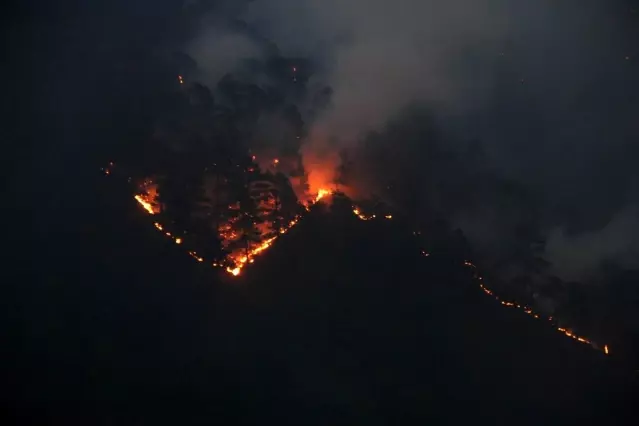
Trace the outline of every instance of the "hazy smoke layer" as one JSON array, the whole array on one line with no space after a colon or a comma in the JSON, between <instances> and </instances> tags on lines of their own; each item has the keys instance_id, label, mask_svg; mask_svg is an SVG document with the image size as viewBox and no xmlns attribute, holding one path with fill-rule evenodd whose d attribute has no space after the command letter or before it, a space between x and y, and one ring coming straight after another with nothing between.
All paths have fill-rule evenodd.
<instances>
[{"instance_id":1,"label":"hazy smoke layer","mask_svg":"<svg viewBox=\"0 0 639 426\"><path fill-rule=\"evenodd\" d=\"M535 225L548 240L545 256L552 264L550 271L568 279L589 277L601 262L613 258L628 265L637 246L636 205L639 173L635 163L639 156L638 93L639 57L629 43L639 35L629 24L630 11L611 3L591 0L516 2L496 0L256 0L234 9L235 16L245 21L252 32L273 41L284 55L307 57L322 66L312 78L333 87L331 107L313 122L304 149L307 167L317 180L332 180L322 163L336 164L339 147L352 146L369 130L380 129L409 103L425 103L437 117L445 149L462 152L472 140L482 154L474 164L462 163L491 175L521 188L535 199ZM492 190L487 180L480 188L490 205L457 203L448 213L477 246L504 252L519 236L500 224L516 223L525 204L513 207L507 191ZM249 38L220 34L218 28L205 30L189 51L215 79L222 69L232 70L238 58L252 54ZM391 141L395 150L416 151L406 144L422 144L418 134L413 137ZM457 196L444 187L438 188L440 199L453 199ZM452 175L441 180L456 180Z\"/></svg>"}]
</instances>

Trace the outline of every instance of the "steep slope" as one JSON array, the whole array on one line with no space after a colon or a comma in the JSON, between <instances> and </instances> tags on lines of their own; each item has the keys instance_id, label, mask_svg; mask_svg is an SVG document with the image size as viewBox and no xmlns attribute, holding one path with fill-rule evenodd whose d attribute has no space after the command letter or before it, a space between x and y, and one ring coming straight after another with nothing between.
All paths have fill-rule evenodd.
<instances>
[{"instance_id":1,"label":"steep slope","mask_svg":"<svg viewBox=\"0 0 639 426\"><path fill-rule=\"evenodd\" d=\"M499 423L538 424L571 424L582 421L622 419L623 408L630 408L631 372L619 370L612 359L555 331L552 327L519 311L504 308L482 292L463 268L436 256L419 257L411 239L402 237L397 225L390 222L363 223L350 217L316 214L308 218L249 272L246 293L262 311L262 319L256 327L256 336L277 336L275 344L262 344L263 358L284 356L280 366L291 379L291 399L306 395L303 403L318 419L330 412L327 422L337 421L344 416L356 423L402 424L416 419L445 424L457 424L481 418Z\"/></svg>"}]
</instances>

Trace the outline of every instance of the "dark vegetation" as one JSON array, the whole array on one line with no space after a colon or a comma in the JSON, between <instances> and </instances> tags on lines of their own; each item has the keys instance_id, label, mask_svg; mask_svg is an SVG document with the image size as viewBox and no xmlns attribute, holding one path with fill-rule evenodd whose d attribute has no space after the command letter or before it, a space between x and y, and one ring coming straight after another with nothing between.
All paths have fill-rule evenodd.
<instances>
[{"instance_id":1,"label":"dark vegetation","mask_svg":"<svg viewBox=\"0 0 639 426\"><path fill-rule=\"evenodd\" d=\"M233 278L198 263L155 231L148 218L114 180L96 176L95 186L102 198L87 201L55 211L56 225L36 241L41 250L30 280L15 288L15 309L7 311L15 331L6 341L12 367L6 375L7 402L15 419L43 424L264 424L400 424L420 420L443 425L490 419L492 424L569 424L604 421L619 424L630 404L632 377L611 358L562 336L519 312L503 309L481 293L467 272L452 259L420 257L417 242L394 221L364 222L355 219L347 205L317 208L239 278Z\"/></svg>"}]
</instances>

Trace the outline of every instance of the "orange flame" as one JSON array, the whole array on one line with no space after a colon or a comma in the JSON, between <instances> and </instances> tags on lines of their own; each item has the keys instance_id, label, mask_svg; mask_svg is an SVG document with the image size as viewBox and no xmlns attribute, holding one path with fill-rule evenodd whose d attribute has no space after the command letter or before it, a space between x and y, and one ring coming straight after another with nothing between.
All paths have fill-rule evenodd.
<instances>
[{"instance_id":1,"label":"orange flame","mask_svg":"<svg viewBox=\"0 0 639 426\"><path fill-rule=\"evenodd\" d=\"M136 195L134 198L148 213L152 215L155 214L152 204L147 201L140 195Z\"/></svg>"},{"instance_id":2,"label":"orange flame","mask_svg":"<svg viewBox=\"0 0 639 426\"><path fill-rule=\"evenodd\" d=\"M492 296L504 306L520 308L525 313L532 316L536 319L541 319L540 315L536 313L530 308L516 303L517 302L501 301L481 282L482 278L478 277L480 288L487 294ZM581 343L587 344L596 348L593 342L583 337L577 335L570 330L563 327L557 327L558 331L575 340ZM476 269L475 265L466 260L463 265ZM608 355L608 349L606 344L604 347L604 352ZM547 320L552 321L553 317L548 317Z\"/></svg>"},{"instance_id":3,"label":"orange flame","mask_svg":"<svg viewBox=\"0 0 639 426\"><path fill-rule=\"evenodd\" d=\"M329 195L332 194L332 191L322 188L320 188L317 193L317 195L315 199L316 202Z\"/></svg>"},{"instance_id":4,"label":"orange flame","mask_svg":"<svg viewBox=\"0 0 639 426\"><path fill-rule=\"evenodd\" d=\"M267 250L277 238L277 235L264 241L259 245L250 250L248 255L232 256L231 259L234 263L234 267L226 266L225 270L233 276L238 276L245 265L253 262L253 257ZM539 320L540 316L534 312L531 308L517 304L516 302L500 301L498 297L483 284L482 277L478 277L479 283L479 287L487 294L492 296L504 306L515 307L521 310ZM593 342L583 337L578 336L566 328L558 327L557 330L579 342L596 347ZM134 197L148 213L152 215L156 213L152 204L139 194ZM368 216L364 215L358 207L353 206L353 213L360 219L365 221L375 217L375 215ZM287 227L280 229L280 234L284 234L299 222L299 217L297 217L289 223ZM322 188L317 191L316 202L333 192ZM162 232L167 236L173 239L176 244L182 244L182 238L173 236L170 232ZM187 253L199 262L204 262L203 258L198 256L193 250ZM466 260L463 265L476 269L474 264ZM233 234L231 224L224 225L224 230L229 231ZM162 225L154 221L154 225L159 231L163 231ZM607 345L604 345L603 350L606 355L610 353ZM224 265L213 263L213 267L224 267ZM422 256L429 256L429 253L422 251ZM391 219L393 215L386 215L385 218ZM415 236L422 233L414 231ZM552 321L552 316L546 319Z\"/></svg>"},{"instance_id":5,"label":"orange flame","mask_svg":"<svg viewBox=\"0 0 639 426\"><path fill-rule=\"evenodd\" d=\"M361 211L358 207L354 206L353 207L353 212L360 220L365 221L367 221L376 218L376 216L375 214L368 216L362 213Z\"/></svg>"}]
</instances>

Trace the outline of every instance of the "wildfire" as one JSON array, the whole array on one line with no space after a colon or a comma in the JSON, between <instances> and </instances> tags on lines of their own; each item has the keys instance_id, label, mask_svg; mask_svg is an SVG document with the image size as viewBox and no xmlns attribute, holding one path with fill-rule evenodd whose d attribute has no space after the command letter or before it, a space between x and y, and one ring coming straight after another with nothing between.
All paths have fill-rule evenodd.
<instances>
[{"instance_id":1,"label":"wildfire","mask_svg":"<svg viewBox=\"0 0 639 426\"><path fill-rule=\"evenodd\" d=\"M227 272L234 276L238 276L245 265L254 261L254 257L264 252L273 245L278 236L287 232L299 222L299 216L292 220L284 227L279 230L279 235L271 237L263 241L258 245L247 250L237 250L229 255L226 264L211 263L213 267L222 267ZM220 227L220 232L222 237L230 240L235 239L239 236L232 229L230 222ZM163 225L158 222L153 223L155 228L166 236L172 239L178 246L184 242L182 237L174 236L171 232L165 231ZM137 195L133 198L143 207L145 211L151 215L155 214L152 204L141 195ZM194 251L187 251L187 254L199 262L204 262L204 258L200 256Z\"/></svg>"},{"instance_id":2,"label":"wildfire","mask_svg":"<svg viewBox=\"0 0 639 426\"><path fill-rule=\"evenodd\" d=\"M273 245L278 236L284 234L299 222L299 216L289 222L286 226L279 229L279 234L271 237L263 241L257 246L243 250L239 250L229 255L227 261L220 264L213 262L212 267L220 267L233 276L238 276L246 264L253 263L254 257L264 252ZM516 308L537 319L543 318L529 307L521 305L515 302L500 300L490 289L485 286L481 276L477 276L475 271L475 276L479 282L480 289L485 293L493 297L503 306ZM152 201L155 197L139 195L134 195L135 199L148 214L153 215L157 213ZM558 331L571 338L581 343L587 344L597 349L601 349L594 342L575 334L571 330L561 327L557 327ZM219 230L221 238L233 241L239 237L232 227L232 221L221 226ZM155 228L171 239L178 245L182 244L184 238L175 236L171 233L165 230L159 222L153 222ZM353 214L361 220L365 221L376 218L375 214L368 216L362 213L359 207L353 206ZM332 191L323 188L318 190L315 200L316 202L333 193ZM194 251L186 252L200 263L205 262L203 258ZM476 266L471 262L466 260L462 263L476 271ZM603 345L603 352L609 356L609 345ZM426 257L431 255L427 252L422 250L421 254ZM392 220L392 215L388 214L383 217ZM421 235L420 231L414 231L413 235ZM545 320L552 321L553 317L549 317ZM230 206L229 209L234 210L236 206Z\"/></svg>"},{"instance_id":3,"label":"wildfire","mask_svg":"<svg viewBox=\"0 0 639 426\"><path fill-rule=\"evenodd\" d=\"M241 251L242 254L237 252L229 255L226 264L211 263L213 267L222 267L227 272L234 276L238 276L245 265L254 261L254 257L260 255L273 245L278 236L274 236L262 242L258 245L248 250ZM177 245L181 245L183 241L183 237L178 237L169 232L165 231L163 226L158 222L154 222L154 227L165 235L173 240ZM280 235L285 233L298 223L299 217L288 222L288 226L280 230ZM200 256L194 251L190 250L186 253L199 262L204 262L204 258ZM144 209L152 215L152 210ZM139 203L143 206L145 204Z\"/></svg>"},{"instance_id":4,"label":"wildfire","mask_svg":"<svg viewBox=\"0 0 639 426\"><path fill-rule=\"evenodd\" d=\"M276 235L263 241L258 245L248 250L239 250L229 255L229 260L232 262L233 266L228 266L224 269L233 276L238 276L247 263L253 263L255 257L261 254L271 247L279 235ZM284 234L290 230L294 226L298 223L300 217L297 217L292 220L284 227L279 230L280 235Z\"/></svg>"},{"instance_id":5,"label":"wildfire","mask_svg":"<svg viewBox=\"0 0 639 426\"><path fill-rule=\"evenodd\" d=\"M515 302L501 300L490 290L483 284L482 277L478 277L480 288L488 295L492 296L504 306L509 307L513 307L521 310L525 313L537 319L543 318L538 314L534 312L532 308L521 305ZM588 344L594 348L598 348L593 342L584 337L577 335L570 330L563 327L557 327L557 330L567 336L581 343ZM476 269L475 265L468 261L464 261L464 265ZM608 349L607 345L604 345L604 352L608 355ZM552 321L553 317L548 317L547 320Z\"/></svg>"},{"instance_id":6,"label":"wildfire","mask_svg":"<svg viewBox=\"0 0 639 426\"><path fill-rule=\"evenodd\" d=\"M532 308L521 305L515 302L502 300L484 285L483 279L481 276L477 276L475 271L475 276L479 282L479 286L482 291L488 295L494 297L502 306L517 308L536 319L542 319L542 316L534 312ZM557 330L577 341L581 343L587 344L596 349L600 348L593 342L584 337L576 335L570 330L558 326ZM366 221L376 217L374 214L369 216L362 213L361 209L356 206L353 206L353 214L361 220ZM466 266L471 268L476 271L476 266L471 262L466 260L462 263ZM604 345L603 350L605 354L609 354L609 350L607 345ZM431 254L423 250L421 252L422 256L427 257ZM385 215L385 219L392 219L392 215ZM420 231L414 231L413 235L421 235ZM547 320L552 321L552 317L548 317Z\"/></svg>"},{"instance_id":7,"label":"wildfire","mask_svg":"<svg viewBox=\"0 0 639 426\"><path fill-rule=\"evenodd\" d=\"M315 202L317 202L326 196L330 195L332 192L332 191L322 188L320 188L315 199Z\"/></svg>"},{"instance_id":8,"label":"wildfire","mask_svg":"<svg viewBox=\"0 0 639 426\"><path fill-rule=\"evenodd\" d=\"M373 215L368 216L362 213L360 209L356 207L353 207L353 212L359 219L363 221L367 221L375 218L377 216L373 214Z\"/></svg>"},{"instance_id":9,"label":"wildfire","mask_svg":"<svg viewBox=\"0 0 639 426\"><path fill-rule=\"evenodd\" d=\"M153 210L153 206L140 195L136 195L135 197L135 201L137 201L148 214L156 214Z\"/></svg>"},{"instance_id":10,"label":"wildfire","mask_svg":"<svg viewBox=\"0 0 639 426\"><path fill-rule=\"evenodd\" d=\"M236 249L228 255L226 259L221 262L211 262L212 267L221 268L233 276L238 276L245 265L254 262L254 257L259 255L272 246L277 237L286 233L299 222L300 217L296 216L284 226L280 226L278 230L274 230L270 227L259 223L255 223L256 228L260 228L260 235L270 234L274 235L262 241L256 246L245 249ZM136 195L133 197L143 209L150 215L154 215L160 212L160 208L155 201L157 197L157 185L150 179L146 179L141 186L145 193ZM228 242L235 242L241 235L233 228L239 217L235 217L220 225L218 232L222 240ZM164 229L163 225L158 222L153 222L154 227L166 237L171 238L176 245L182 245L185 237L176 235ZM195 251L190 250L185 252L197 261L202 263L206 260ZM240 207L239 203L229 204L229 211L239 211ZM318 193L318 199L331 192L324 190ZM108 165L113 167L113 162ZM100 169L104 172L105 168Z\"/></svg>"}]
</instances>

